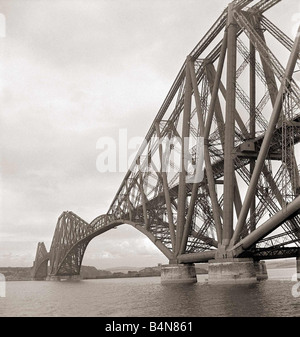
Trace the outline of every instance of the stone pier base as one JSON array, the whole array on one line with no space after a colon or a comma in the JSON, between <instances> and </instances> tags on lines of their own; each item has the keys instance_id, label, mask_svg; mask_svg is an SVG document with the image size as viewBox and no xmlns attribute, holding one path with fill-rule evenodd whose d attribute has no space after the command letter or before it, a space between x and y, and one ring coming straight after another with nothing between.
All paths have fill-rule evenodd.
<instances>
[{"instance_id":1,"label":"stone pier base","mask_svg":"<svg viewBox=\"0 0 300 337\"><path fill-rule=\"evenodd\" d=\"M79 275L69 275L59 276L53 275L49 275L46 280L49 281L67 281L71 282L75 281L79 281L81 280L81 276Z\"/></svg>"},{"instance_id":2,"label":"stone pier base","mask_svg":"<svg viewBox=\"0 0 300 337\"><path fill-rule=\"evenodd\" d=\"M197 281L196 271L195 266L194 264L170 264L168 265L162 265L161 268L161 283L164 284L179 284L196 283Z\"/></svg>"},{"instance_id":3,"label":"stone pier base","mask_svg":"<svg viewBox=\"0 0 300 337\"><path fill-rule=\"evenodd\" d=\"M258 281L265 280L269 279L268 278L267 268L266 265L265 261L255 261L254 264L256 272L256 276Z\"/></svg>"},{"instance_id":4,"label":"stone pier base","mask_svg":"<svg viewBox=\"0 0 300 337\"><path fill-rule=\"evenodd\" d=\"M227 259L217 259L209 261L208 270L208 284L214 284L218 283L221 284L248 284L257 282L256 272L253 260L246 258L229 258Z\"/></svg>"}]
</instances>

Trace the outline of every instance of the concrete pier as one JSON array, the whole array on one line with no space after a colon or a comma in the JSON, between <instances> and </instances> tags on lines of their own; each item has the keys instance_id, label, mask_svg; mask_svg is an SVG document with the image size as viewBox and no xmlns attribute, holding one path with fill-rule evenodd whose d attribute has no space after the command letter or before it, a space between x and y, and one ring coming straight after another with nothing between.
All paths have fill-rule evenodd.
<instances>
[{"instance_id":1,"label":"concrete pier","mask_svg":"<svg viewBox=\"0 0 300 337\"><path fill-rule=\"evenodd\" d=\"M49 281L67 281L71 282L75 281L79 281L81 280L81 276L79 275L67 275L59 276L53 275L49 275L46 280Z\"/></svg>"},{"instance_id":2,"label":"concrete pier","mask_svg":"<svg viewBox=\"0 0 300 337\"><path fill-rule=\"evenodd\" d=\"M256 272L256 276L258 281L265 280L269 279L268 278L267 268L266 265L265 261L255 261L254 264Z\"/></svg>"},{"instance_id":3,"label":"concrete pier","mask_svg":"<svg viewBox=\"0 0 300 337\"><path fill-rule=\"evenodd\" d=\"M209 261L208 270L208 284L214 284L218 283L221 284L248 284L257 282L256 272L253 260L246 258L226 258L224 259L217 259Z\"/></svg>"},{"instance_id":4,"label":"concrete pier","mask_svg":"<svg viewBox=\"0 0 300 337\"><path fill-rule=\"evenodd\" d=\"M161 283L164 284L179 284L196 283L197 281L196 271L195 266L194 264L170 264L168 265L162 265L161 268Z\"/></svg>"}]
</instances>

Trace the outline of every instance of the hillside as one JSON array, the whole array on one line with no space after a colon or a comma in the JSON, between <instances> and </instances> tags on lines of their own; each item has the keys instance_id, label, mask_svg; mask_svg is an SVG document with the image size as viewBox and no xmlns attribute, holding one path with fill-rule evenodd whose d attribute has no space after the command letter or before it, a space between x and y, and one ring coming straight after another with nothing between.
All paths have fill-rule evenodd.
<instances>
[{"instance_id":1,"label":"hillside","mask_svg":"<svg viewBox=\"0 0 300 337\"><path fill-rule=\"evenodd\" d=\"M0 267L0 273L4 275L7 282L8 281L16 281L20 280L24 281L31 280L31 268L29 267Z\"/></svg>"},{"instance_id":2,"label":"hillside","mask_svg":"<svg viewBox=\"0 0 300 337\"><path fill-rule=\"evenodd\" d=\"M113 268L114 272L107 270L99 270L92 266L81 266L81 277L84 279L93 279L108 278L131 277L160 276L160 268L158 267L136 268L127 268L131 270L129 270L125 267ZM31 274L31 267L0 267L0 273L5 276L6 281L28 281L32 279Z\"/></svg>"}]
</instances>

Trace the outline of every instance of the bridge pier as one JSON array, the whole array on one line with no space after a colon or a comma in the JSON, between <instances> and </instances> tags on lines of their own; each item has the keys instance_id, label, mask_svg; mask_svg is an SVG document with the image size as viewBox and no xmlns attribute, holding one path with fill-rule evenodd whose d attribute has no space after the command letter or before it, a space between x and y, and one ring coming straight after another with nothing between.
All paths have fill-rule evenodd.
<instances>
[{"instance_id":1,"label":"bridge pier","mask_svg":"<svg viewBox=\"0 0 300 337\"><path fill-rule=\"evenodd\" d=\"M161 267L161 284L181 284L196 283L197 281L196 271L195 266L194 264L175 264L171 263L173 264L163 265Z\"/></svg>"},{"instance_id":2,"label":"bridge pier","mask_svg":"<svg viewBox=\"0 0 300 337\"><path fill-rule=\"evenodd\" d=\"M215 259L209 261L208 272L208 283L211 284L248 284L257 282L256 270L254 264L253 259L245 258L226 258L222 259Z\"/></svg>"},{"instance_id":3,"label":"bridge pier","mask_svg":"<svg viewBox=\"0 0 300 337\"><path fill-rule=\"evenodd\" d=\"M255 261L254 264L256 272L256 276L258 281L265 280L269 279L268 278L268 274L266 265L265 261Z\"/></svg>"},{"instance_id":4,"label":"bridge pier","mask_svg":"<svg viewBox=\"0 0 300 337\"><path fill-rule=\"evenodd\" d=\"M81 276L79 275L49 275L46 280L49 281L79 281L81 280Z\"/></svg>"},{"instance_id":5,"label":"bridge pier","mask_svg":"<svg viewBox=\"0 0 300 337\"><path fill-rule=\"evenodd\" d=\"M296 255L296 267L297 277L297 281L300 281L300 256L299 252L297 257Z\"/></svg>"}]
</instances>

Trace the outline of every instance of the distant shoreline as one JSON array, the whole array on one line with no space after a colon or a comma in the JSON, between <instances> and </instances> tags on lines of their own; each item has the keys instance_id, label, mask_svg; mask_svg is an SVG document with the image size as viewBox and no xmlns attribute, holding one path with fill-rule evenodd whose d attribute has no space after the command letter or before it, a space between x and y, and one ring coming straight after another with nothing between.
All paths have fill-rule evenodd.
<instances>
[{"instance_id":1,"label":"distant shoreline","mask_svg":"<svg viewBox=\"0 0 300 337\"><path fill-rule=\"evenodd\" d=\"M110 268L112 270L100 270L95 267L91 266L82 266L80 275L82 279L104 279L127 278L147 277L151 277L160 276L160 265L154 267L138 268L132 267L133 270L130 270L131 267ZM32 267L0 267L0 273L5 276L6 281L32 281L31 272ZM267 269L274 269L295 268L296 264L295 259L288 259L286 260L266 260ZM208 274L208 266L207 262L202 264L196 264L196 274ZM123 270L121 271L113 271L114 270Z\"/></svg>"},{"instance_id":2,"label":"distant shoreline","mask_svg":"<svg viewBox=\"0 0 300 337\"><path fill-rule=\"evenodd\" d=\"M149 277L161 276L161 266L142 268L138 270L128 270L119 269L124 271L123 272L119 271L114 272L107 270L98 270L97 268L90 266L82 266L80 275L82 279L105 279L126 278ZM0 267L0 271L5 277L7 281L32 281L31 271L32 267ZM196 274L207 274L207 268L202 268L196 267ZM132 269L136 269L137 268L132 267ZM127 269L131 269L128 266Z\"/></svg>"}]
</instances>

